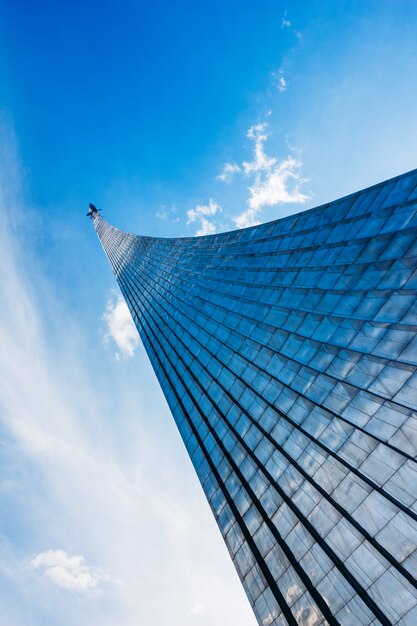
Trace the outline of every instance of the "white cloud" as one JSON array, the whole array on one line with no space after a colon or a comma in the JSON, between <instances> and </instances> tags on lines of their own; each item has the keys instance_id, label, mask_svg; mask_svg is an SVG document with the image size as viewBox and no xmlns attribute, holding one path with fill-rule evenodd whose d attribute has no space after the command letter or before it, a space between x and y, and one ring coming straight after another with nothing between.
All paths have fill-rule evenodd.
<instances>
[{"instance_id":1,"label":"white cloud","mask_svg":"<svg viewBox=\"0 0 417 626\"><path fill-rule=\"evenodd\" d=\"M203 217L202 216L200 224L200 228L196 231L196 236L201 236L215 234L216 232L216 227L214 223L210 222L207 218Z\"/></svg>"},{"instance_id":2,"label":"white cloud","mask_svg":"<svg viewBox=\"0 0 417 626\"><path fill-rule=\"evenodd\" d=\"M247 131L247 136L253 144L253 156L251 161L245 161L241 164L233 163L226 163L221 174L217 178L225 182L230 182L232 175L242 172L247 177L251 178L251 183L248 188L249 192L248 205L246 209L231 219L237 228L243 228L259 224L259 212L263 207L289 203L300 204L305 203L310 197L301 191L302 185L307 181L302 176L302 163L296 148L289 147L292 154L281 160L267 154L264 146L269 138L267 122L253 124ZM195 234L198 236L216 234L218 225L211 218L221 210L218 204L211 198L207 204L199 205L187 212L187 224L198 223L199 227ZM279 69L278 77L278 88L282 93L287 87L287 82L283 74L283 70Z\"/></svg>"},{"instance_id":3,"label":"white cloud","mask_svg":"<svg viewBox=\"0 0 417 626\"><path fill-rule=\"evenodd\" d=\"M305 203L309 197L301 192L300 187L306 181L301 176L302 161L289 156L284 160L279 162L275 161L274 165L267 172L265 176L257 178L253 186L249 187L250 195L249 202L249 206L256 211L265 206L269 206L277 204L296 203Z\"/></svg>"},{"instance_id":4,"label":"white cloud","mask_svg":"<svg viewBox=\"0 0 417 626\"><path fill-rule=\"evenodd\" d=\"M38 570L53 583L59 587L70 590L88 594L99 591L103 582L110 582L110 576L101 569L87 565L83 556L79 555L72 555L62 550L50 550L37 554L30 562L31 568Z\"/></svg>"},{"instance_id":5,"label":"white cloud","mask_svg":"<svg viewBox=\"0 0 417 626\"><path fill-rule=\"evenodd\" d=\"M211 216L216 214L220 208L218 204L212 199L210 199L208 205L198 205L193 209L187 211L188 220L188 224L192 223L201 219L201 216L207 216L207 215Z\"/></svg>"},{"instance_id":6,"label":"white cloud","mask_svg":"<svg viewBox=\"0 0 417 626\"><path fill-rule=\"evenodd\" d=\"M281 74L278 79L278 89L279 93L282 93L286 91L287 89L287 81L283 75Z\"/></svg>"},{"instance_id":7,"label":"white cloud","mask_svg":"<svg viewBox=\"0 0 417 626\"><path fill-rule=\"evenodd\" d=\"M220 206L212 199L210 199L207 205L198 205L193 209L187 211L187 216L188 218L187 225L197 222L200 226L196 232L196 236L200 236L212 234L215 234L217 230L215 223L206 218L209 216L214 216L221 210Z\"/></svg>"},{"instance_id":8,"label":"white cloud","mask_svg":"<svg viewBox=\"0 0 417 626\"><path fill-rule=\"evenodd\" d=\"M235 224L237 228L244 228L256 225L260 223L257 217L258 211L252 208L248 208L241 213L237 216L232 218L232 219Z\"/></svg>"},{"instance_id":9,"label":"white cloud","mask_svg":"<svg viewBox=\"0 0 417 626\"><path fill-rule=\"evenodd\" d=\"M248 208L232 219L238 228L242 228L258 224L258 213L264 207L278 204L297 203L304 203L310 198L300 190L305 180L301 175L302 163L300 159L289 156L285 159L280 161L273 157L269 157L265 151L265 143L268 138L266 122L249 127L247 135L254 143L253 161L243 163L243 168L246 175L255 177L253 184L249 186L250 196L248 200Z\"/></svg>"},{"instance_id":10,"label":"white cloud","mask_svg":"<svg viewBox=\"0 0 417 626\"><path fill-rule=\"evenodd\" d=\"M105 338L106 342L111 338L116 344L119 350L116 354L116 358L125 357L132 357L139 343L139 337L128 308L122 296L113 294L113 296L108 300L103 317L107 325L108 332Z\"/></svg>"},{"instance_id":11,"label":"white cloud","mask_svg":"<svg viewBox=\"0 0 417 626\"><path fill-rule=\"evenodd\" d=\"M241 169L236 163L226 163L224 166L221 174L217 176L217 179L222 181L226 183L231 182L232 178L233 178L234 174L238 173L242 170Z\"/></svg>"}]
</instances>

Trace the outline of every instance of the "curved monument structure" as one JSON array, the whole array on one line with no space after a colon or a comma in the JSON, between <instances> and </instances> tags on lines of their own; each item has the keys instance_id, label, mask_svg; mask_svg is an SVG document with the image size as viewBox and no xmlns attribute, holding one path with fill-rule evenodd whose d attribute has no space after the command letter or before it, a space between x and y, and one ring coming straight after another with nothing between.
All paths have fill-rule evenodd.
<instances>
[{"instance_id":1,"label":"curved monument structure","mask_svg":"<svg viewBox=\"0 0 417 626\"><path fill-rule=\"evenodd\" d=\"M264 626L369 625L417 625L417 462L417 175L414 171L312 210L247 229L196 238L161 239L128 234L111 226L96 212L90 217L107 255L259 623Z\"/></svg>"}]
</instances>

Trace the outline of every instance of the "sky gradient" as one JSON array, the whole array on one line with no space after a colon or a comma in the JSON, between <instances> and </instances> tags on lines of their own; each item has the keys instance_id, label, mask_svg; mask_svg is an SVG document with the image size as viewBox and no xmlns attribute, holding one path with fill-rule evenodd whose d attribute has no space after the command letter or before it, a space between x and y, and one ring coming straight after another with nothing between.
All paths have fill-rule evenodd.
<instances>
[{"instance_id":1,"label":"sky gradient","mask_svg":"<svg viewBox=\"0 0 417 626\"><path fill-rule=\"evenodd\" d=\"M116 282L85 213L91 200L113 225L141 234L164 236L202 235L266 221L326 202L417 167L417 152L417 4L411 0L284 2L183 2L66 2L3 0L0 7L0 268L3 290L0 311L0 504L0 622L6 626L107 626L202 625L255 626L254 618L143 349L116 289Z\"/></svg>"}]
</instances>

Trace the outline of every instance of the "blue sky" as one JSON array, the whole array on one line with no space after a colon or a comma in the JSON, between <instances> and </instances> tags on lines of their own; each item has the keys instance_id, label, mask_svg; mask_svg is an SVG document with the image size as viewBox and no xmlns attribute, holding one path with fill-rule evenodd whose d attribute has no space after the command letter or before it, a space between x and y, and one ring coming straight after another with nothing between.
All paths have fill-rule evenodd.
<instances>
[{"instance_id":1,"label":"blue sky","mask_svg":"<svg viewBox=\"0 0 417 626\"><path fill-rule=\"evenodd\" d=\"M266 221L319 204L417 167L417 157L417 4L411 0L248 2L66 2L8 0L0 4L0 230L2 297L0 312L0 507L0 621L7 626L96 626L213 625L254 626L255 621L141 345L117 293L115 281L85 213L91 200L113 224L137 233L165 236L204 234Z\"/></svg>"}]
</instances>

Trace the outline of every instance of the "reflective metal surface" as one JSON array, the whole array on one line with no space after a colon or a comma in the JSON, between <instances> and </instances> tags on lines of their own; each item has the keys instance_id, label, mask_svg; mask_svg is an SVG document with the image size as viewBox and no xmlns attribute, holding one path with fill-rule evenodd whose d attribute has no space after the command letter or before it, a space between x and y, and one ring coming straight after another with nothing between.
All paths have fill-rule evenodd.
<instances>
[{"instance_id":1,"label":"reflective metal surface","mask_svg":"<svg viewBox=\"0 0 417 626\"><path fill-rule=\"evenodd\" d=\"M415 583L417 567L417 456L417 172L412 172L324 206L257 227L199 238L161 239L131 235L110 226L99 214L91 218L119 283L235 565L260 625L417 625L417 593Z\"/></svg>"}]
</instances>

